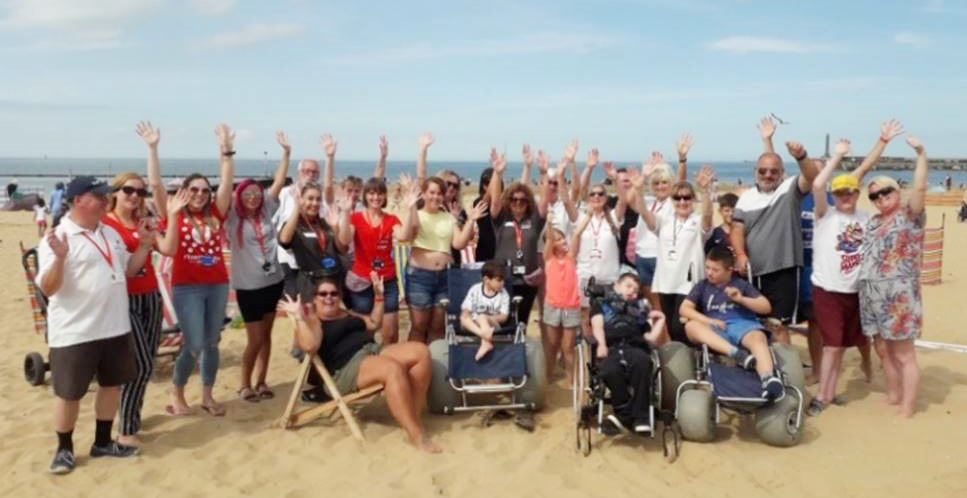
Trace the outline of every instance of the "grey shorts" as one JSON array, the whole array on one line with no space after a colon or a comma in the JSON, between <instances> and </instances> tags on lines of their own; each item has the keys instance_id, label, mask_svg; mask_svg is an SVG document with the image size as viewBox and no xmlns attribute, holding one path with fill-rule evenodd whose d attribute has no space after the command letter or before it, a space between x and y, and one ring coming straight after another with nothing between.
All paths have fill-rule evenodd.
<instances>
[{"instance_id":1,"label":"grey shorts","mask_svg":"<svg viewBox=\"0 0 967 498\"><path fill-rule=\"evenodd\" d=\"M360 348L341 369L332 373L333 380L341 395L346 395L358 391L357 381L359 368L364 359L370 356L378 355L382 347L375 343L367 343Z\"/></svg>"},{"instance_id":2,"label":"grey shorts","mask_svg":"<svg viewBox=\"0 0 967 498\"><path fill-rule=\"evenodd\" d=\"M580 309L567 309L557 308L545 303L543 307L543 323L551 327L574 328L579 326L581 316Z\"/></svg>"}]
</instances>

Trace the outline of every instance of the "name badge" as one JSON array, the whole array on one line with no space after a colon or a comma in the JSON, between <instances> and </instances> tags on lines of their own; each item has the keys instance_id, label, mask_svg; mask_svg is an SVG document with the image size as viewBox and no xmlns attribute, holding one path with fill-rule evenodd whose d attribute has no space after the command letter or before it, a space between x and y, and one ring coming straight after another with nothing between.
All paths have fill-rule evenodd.
<instances>
[{"instance_id":1,"label":"name badge","mask_svg":"<svg viewBox=\"0 0 967 498\"><path fill-rule=\"evenodd\" d=\"M514 228L514 222L510 221L506 221L508 222L505 222L504 227L507 227Z\"/></svg>"},{"instance_id":2,"label":"name badge","mask_svg":"<svg viewBox=\"0 0 967 498\"><path fill-rule=\"evenodd\" d=\"M526 267L523 265L515 265L517 266L513 266L512 271L514 275L524 275L526 272Z\"/></svg>"},{"instance_id":3,"label":"name badge","mask_svg":"<svg viewBox=\"0 0 967 498\"><path fill-rule=\"evenodd\" d=\"M384 268L384 264L382 260L380 259L375 259L372 261L372 265L371 265L374 270L381 270Z\"/></svg>"},{"instance_id":4,"label":"name badge","mask_svg":"<svg viewBox=\"0 0 967 498\"><path fill-rule=\"evenodd\" d=\"M312 232L303 232L303 236L307 238L309 238L316 239L317 237L316 233Z\"/></svg>"},{"instance_id":5,"label":"name badge","mask_svg":"<svg viewBox=\"0 0 967 498\"><path fill-rule=\"evenodd\" d=\"M336 267L337 265L336 260L330 257L324 257L321 262L322 268L327 269L332 269Z\"/></svg>"},{"instance_id":6,"label":"name badge","mask_svg":"<svg viewBox=\"0 0 967 498\"><path fill-rule=\"evenodd\" d=\"M670 262L676 262L677 260L677 252L673 249L668 251L667 256L667 260Z\"/></svg>"},{"instance_id":7,"label":"name badge","mask_svg":"<svg viewBox=\"0 0 967 498\"><path fill-rule=\"evenodd\" d=\"M602 259L603 257L603 252L599 249L592 249L589 254L590 259Z\"/></svg>"},{"instance_id":8,"label":"name badge","mask_svg":"<svg viewBox=\"0 0 967 498\"><path fill-rule=\"evenodd\" d=\"M214 266L215 262L215 257L211 255L203 255L199 258L199 262L202 266L209 267Z\"/></svg>"}]
</instances>

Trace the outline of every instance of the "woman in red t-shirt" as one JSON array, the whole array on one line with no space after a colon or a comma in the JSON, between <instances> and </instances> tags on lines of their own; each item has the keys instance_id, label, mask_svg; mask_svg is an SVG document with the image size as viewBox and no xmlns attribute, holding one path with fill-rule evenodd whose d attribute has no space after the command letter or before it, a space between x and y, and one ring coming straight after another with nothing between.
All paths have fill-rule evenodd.
<instances>
[{"instance_id":1,"label":"woman in red t-shirt","mask_svg":"<svg viewBox=\"0 0 967 498\"><path fill-rule=\"evenodd\" d=\"M136 349L137 377L122 388L120 411L119 445L138 446L140 441L137 435L141 427L141 411L146 391L154 366L154 360L160 339L163 313L162 302L154 269L149 256L148 262L136 276L127 279L130 321ZM112 182L114 192L109 201L108 214L102 219L103 223L115 229L124 242L128 251L133 253L139 247L138 228L139 222L144 219L151 221L152 216L145 204L148 193L144 179L135 172L125 172L115 176ZM148 122L140 122L136 130L148 147L147 173L155 208L164 211L166 204L166 193L161 182L158 158L158 145L161 133Z\"/></svg>"},{"instance_id":2,"label":"woman in red t-shirt","mask_svg":"<svg viewBox=\"0 0 967 498\"><path fill-rule=\"evenodd\" d=\"M342 244L348 246L352 241L355 252L353 265L346 276L345 285L349 291L349 303L353 311L364 314L370 313L375 300L385 300L382 327L382 343L386 345L396 343L398 339L399 290L396 277L396 267L393 258L393 242L401 239L402 225L398 217L384 211L387 201L387 186L381 178L371 178L365 184L362 191L365 210L351 213L350 205L341 206L343 215L340 219L338 235ZM371 281L368 277L374 270L384 281L384 295L374 297ZM343 199L344 204L351 201Z\"/></svg>"},{"instance_id":3,"label":"woman in red t-shirt","mask_svg":"<svg viewBox=\"0 0 967 498\"><path fill-rule=\"evenodd\" d=\"M165 408L172 415L188 415L191 410L184 396L184 386L198 361L202 380L202 408L211 415L220 416L225 414L225 407L213 399L212 391L219 364L218 345L225 315L228 293L228 276L222 252L223 224L231 202L234 172L233 149L234 132L225 124L220 124L215 131L220 149L220 184L213 200L211 187L206 177L198 172L185 177L182 187L167 204L166 232L160 248L162 253L173 258L172 283L172 298L185 341L175 364L172 380L171 404Z\"/></svg>"}]
</instances>

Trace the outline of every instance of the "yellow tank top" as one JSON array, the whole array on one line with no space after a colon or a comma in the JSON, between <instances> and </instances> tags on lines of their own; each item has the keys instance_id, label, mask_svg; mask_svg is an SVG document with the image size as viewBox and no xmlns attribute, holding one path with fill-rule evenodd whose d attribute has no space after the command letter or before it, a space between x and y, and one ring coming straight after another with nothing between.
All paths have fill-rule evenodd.
<instances>
[{"instance_id":1,"label":"yellow tank top","mask_svg":"<svg viewBox=\"0 0 967 498\"><path fill-rule=\"evenodd\" d=\"M435 213L428 213L423 210L418 210L418 217L420 226L417 235L413 242L413 247L434 251L443 252L449 254L451 249L452 240L455 220L449 212L439 211Z\"/></svg>"}]
</instances>

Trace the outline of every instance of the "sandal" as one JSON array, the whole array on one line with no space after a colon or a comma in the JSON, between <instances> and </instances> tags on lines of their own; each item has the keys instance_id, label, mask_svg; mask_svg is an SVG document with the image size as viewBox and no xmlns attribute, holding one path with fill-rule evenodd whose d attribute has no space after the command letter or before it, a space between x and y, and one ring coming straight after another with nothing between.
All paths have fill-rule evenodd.
<instances>
[{"instance_id":1,"label":"sandal","mask_svg":"<svg viewBox=\"0 0 967 498\"><path fill-rule=\"evenodd\" d=\"M274 393L267 384L263 382L257 386L256 390L257 396L261 399L270 399L274 398Z\"/></svg>"},{"instance_id":2,"label":"sandal","mask_svg":"<svg viewBox=\"0 0 967 498\"><path fill-rule=\"evenodd\" d=\"M236 392L240 399L248 402L255 403L259 402L261 397L260 394L253 390L249 387L240 387Z\"/></svg>"},{"instance_id":3,"label":"sandal","mask_svg":"<svg viewBox=\"0 0 967 498\"><path fill-rule=\"evenodd\" d=\"M226 410L224 406L218 405L208 405L202 404L200 407L210 415L214 417L220 417L225 416Z\"/></svg>"},{"instance_id":4,"label":"sandal","mask_svg":"<svg viewBox=\"0 0 967 498\"><path fill-rule=\"evenodd\" d=\"M807 415L814 417L819 416L826 407L826 403L823 402L817 399L813 399L808 406L806 410Z\"/></svg>"},{"instance_id":5,"label":"sandal","mask_svg":"<svg viewBox=\"0 0 967 498\"><path fill-rule=\"evenodd\" d=\"M186 411L181 411L177 410L175 406L171 404L167 404L165 408L165 412L169 415L178 417L181 416L189 416L193 415L193 411L190 409Z\"/></svg>"}]
</instances>

